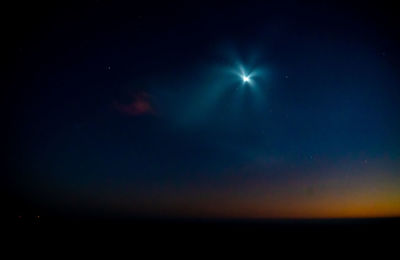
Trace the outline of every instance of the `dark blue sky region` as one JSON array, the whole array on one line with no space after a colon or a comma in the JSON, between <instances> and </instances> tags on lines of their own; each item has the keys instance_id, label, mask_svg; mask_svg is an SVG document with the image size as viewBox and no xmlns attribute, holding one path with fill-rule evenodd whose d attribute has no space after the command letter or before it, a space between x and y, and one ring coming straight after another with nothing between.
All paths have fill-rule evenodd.
<instances>
[{"instance_id":1,"label":"dark blue sky region","mask_svg":"<svg viewBox=\"0 0 400 260\"><path fill-rule=\"evenodd\" d=\"M46 6L31 24L20 23L23 35L16 39L11 76L8 105L10 122L8 164L13 189L25 204L37 211L85 213L112 212L132 216L143 214L156 215L226 217L298 217L389 216L400 215L400 177L399 173L400 143L399 38L389 6L373 6L342 3L259 2L252 4L169 4L150 6L102 1L89 2L80 5ZM250 78L250 82L244 83L241 77L241 67Z\"/></svg>"}]
</instances>

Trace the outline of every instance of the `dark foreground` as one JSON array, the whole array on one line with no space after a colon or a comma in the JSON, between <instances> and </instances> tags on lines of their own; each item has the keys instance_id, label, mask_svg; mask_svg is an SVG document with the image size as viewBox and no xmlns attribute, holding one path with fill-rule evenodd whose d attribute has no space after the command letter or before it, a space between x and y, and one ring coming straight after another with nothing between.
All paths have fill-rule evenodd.
<instances>
[{"instance_id":1,"label":"dark foreground","mask_svg":"<svg viewBox=\"0 0 400 260\"><path fill-rule=\"evenodd\" d=\"M66 228L70 229L79 228L84 229L99 228L106 229L111 228L115 230L122 229L126 229L133 230L137 233L156 232L167 232L171 231L185 233L189 233L250 232L254 233L273 232L299 232L308 233L331 232L364 232L368 233L375 232L396 232L400 231L400 218L370 218L338 219L237 219L199 219L131 218L83 218L49 217L43 216L39 217L34 216L14 219L13 223L17 228L32 227L41 229L56 228Z\"/></svg>"},{"instance_id":2,"label":"dark foreground","mask_svg":"<svg viewBox=\"0 0 400 260\"><path fill-rule=\"evenodd\" d=\"M185 250L196 254L212 245L218 248L224 248L230 251L237 249L251 248L261 250L274 250L283 253L296 253L296 247L309 252L323 251L330 254L338 249L347 248L358 251L367 252L372 249L377 249L377 244L383 244L386 249L397 248L400 231L400 218L349 219L291 220L254 220L194 219L109 219L79 218L65 218L45 217L41 216L39 221L33 217L28 219L18 219L13 225L9 225L13 239L9 239L12 245L22 249L22 244L35 247L40 252L46 251L51 248L59 252L75 251L82 248L101 255L103 250L118 252L122 248L131 254L137 250L144 250L148 253L154 253L159 252L161 247L180 251Z\"/></svg>"}]
</instances>

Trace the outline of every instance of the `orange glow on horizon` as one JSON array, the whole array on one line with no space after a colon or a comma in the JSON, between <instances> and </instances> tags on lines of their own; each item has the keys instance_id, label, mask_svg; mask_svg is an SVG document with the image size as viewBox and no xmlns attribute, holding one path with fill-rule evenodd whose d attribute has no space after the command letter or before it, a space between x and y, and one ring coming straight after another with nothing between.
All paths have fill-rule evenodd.
<instances>
[{"instance_id":1,"label":"orange glow on horizon","mask_svg":"<svg viewBox=\"0 0 400 260\"><path fill-rule=\"evenodd\" d=\"M378 178L356 176L347 180L340 178L327 178L316 180L312 178L294 181L285 184L253 182L196 187L185 187L180 190L176 188L157 189L157 198L149 199L147 203L150 213L154 213L156 208L157 212L164 215L203 218L244 218L257 219L280 218L363 218L386 217L400 217L400 178L393 175L382 175Z\"/></svg>"}]
</instances>

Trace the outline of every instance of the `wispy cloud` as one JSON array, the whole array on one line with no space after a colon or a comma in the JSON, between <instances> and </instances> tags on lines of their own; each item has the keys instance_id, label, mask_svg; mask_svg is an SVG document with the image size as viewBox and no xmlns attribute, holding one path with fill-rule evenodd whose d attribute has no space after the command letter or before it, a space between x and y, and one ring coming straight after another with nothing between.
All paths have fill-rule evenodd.
<instances>
[{"instance_id":1,"label":"wispy cloud","mask_svg":"<svg viewBox=\"0 0 400 260\"><path fill-rule=\"evenodd\" d=\"M153 107L150 101L150 96L147 92L142 92L137 94L133 95L133 101L127 104L122 104L116 101L115 100L113 104L115 108L116 109L121 113L131 116L153 115L155 112Z\"/></svg>"}]
</instances>

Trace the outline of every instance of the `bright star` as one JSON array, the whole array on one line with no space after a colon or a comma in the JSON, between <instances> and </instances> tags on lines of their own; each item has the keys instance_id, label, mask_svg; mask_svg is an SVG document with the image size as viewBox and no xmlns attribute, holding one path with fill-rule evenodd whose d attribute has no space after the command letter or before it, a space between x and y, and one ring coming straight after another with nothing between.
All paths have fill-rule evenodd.
<instances>
[{"instance_id":1,"label":"bright star","mask_svg":"<svg viewBox=\"0 0 400 260\"><path fill-rule=\"evenodd\" d=\"M249 76L247 76L243 75L242 78L243 82L245 83L250 81L250 80Z\"/></svg>"}]
</instances>

